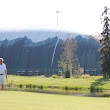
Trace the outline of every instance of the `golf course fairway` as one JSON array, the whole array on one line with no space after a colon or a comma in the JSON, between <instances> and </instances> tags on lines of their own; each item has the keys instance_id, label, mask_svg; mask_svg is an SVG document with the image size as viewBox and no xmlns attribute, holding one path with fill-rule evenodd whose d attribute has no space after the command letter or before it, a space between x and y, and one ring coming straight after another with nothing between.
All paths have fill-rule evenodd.
<instances>
[{"instance_id":1,"label":"golf course fairway","mask_svg":"<svg viewBox=\"0 0 110 110\"><path fill-rule=\"evenodd\" d=\"M8 91L0 91L0 110L110 110L110 98L106 98L92 97L84 97L74 96L60 95L46 94L38 93L24 92Z\"/></svg>"}]
</instances>

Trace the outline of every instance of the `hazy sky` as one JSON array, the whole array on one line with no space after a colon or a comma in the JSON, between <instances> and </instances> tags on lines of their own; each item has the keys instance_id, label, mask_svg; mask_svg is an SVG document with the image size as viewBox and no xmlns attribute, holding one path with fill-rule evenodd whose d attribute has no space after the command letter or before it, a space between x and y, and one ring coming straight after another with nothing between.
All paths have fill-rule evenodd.
<instances>
[{"instance_id":1,"label":"hazy sky","mask_svg":"<svg viewBox=\"0 0 110 110\"><path fill-rule=\"evenodd\" d=\"M11 27L15 28L30 27L43 27L47 28L51 27L60 28L65 29L72 30L86 34L93 34L98 33L101 31L100 16L102 12L105 5L108 5L106 6L110 7L110 0L0 0L0 29L10 28ZM57 21L56 23L57 17L56 13L57 9L60 13L59 14L59 26L57 27Z\"/></svg>"}]
</instances>

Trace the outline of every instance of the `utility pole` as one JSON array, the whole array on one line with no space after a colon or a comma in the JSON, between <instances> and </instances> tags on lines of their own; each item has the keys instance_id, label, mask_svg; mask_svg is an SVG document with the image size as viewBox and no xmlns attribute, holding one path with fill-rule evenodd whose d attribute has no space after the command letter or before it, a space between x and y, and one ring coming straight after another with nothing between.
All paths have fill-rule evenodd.
<instances>
[{"instance_id":1,"label":"utility pole","mask_svg":"<svg viewBox=\"0 0 110 110\"><path fill-rule=\"evenodd\" d=\"M27 49L26 54L26 77L28 74L28 58L29 60L28 55L29 51Z\"/></svg>"},{"instance_id":2,"label":"utility pole","mask_svg":"<svg viewBox=\"0 0 110 110\"><path fill-rule=\"evenodd\" d=\"M57 27L58 25L58 17L59 11L56 11L57 17Z\"/></svg>"}]
</instances>

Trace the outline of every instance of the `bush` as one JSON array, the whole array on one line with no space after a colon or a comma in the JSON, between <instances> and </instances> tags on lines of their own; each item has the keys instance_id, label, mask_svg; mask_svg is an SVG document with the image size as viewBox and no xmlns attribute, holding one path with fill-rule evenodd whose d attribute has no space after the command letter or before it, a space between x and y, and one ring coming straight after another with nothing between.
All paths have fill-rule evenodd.
<instances>
[{"instance_id":1,"label":"bush","mask_svg":"<svg viewBox=\"0 0 110 110\"><path fill-rule=\"evenodd\" d=\"M32 88L32 84L28 84L27 83L26 88Z\"/></svg>"},{"instance_id":2,"label":"bush","mask_svg":"<svg viewBox=\"0 0 110 110\"><path fill-rule=\"evenodd\" d=\"M54 74L53 73L52 78L58 78L58 76Z\"/></svg>"},{"instance_id":3,"label":"bush","mask_svg":"<svg viewBox=\"0 0 110 110\"><path fill-rule=\"evenodd\" d=\"M34 88L38 87L34 84L33 87Z\"/></svg>"},{"instance_id":4,"label":"bush","mask_svg":"<svg viewBox=\"0 0 110 110\"><path fill-rule=\"evenodd\" d=\"M66 70L65 74L65 78L70 78L71 76L71 75L69 70Z\"/></svg>"},{"instance_id":5,"label":"bush","mask_svg":"<svg viewBox=\"0 0 110 110\"><path fill-rule=\"evenodd\" d=\"M39 85L41 86L38 86L39 89L43 89L43 85Z\"/></svg>"},{"instance_id":6,"label":"bush","mask_svg":"<svg viewBox=\"0 0 110 110\"><path fill-rule=\"evenodd\" d=\"M19 84L19 88L22 88L24 86L21 84Z\"/></svg>"},{"instance_id":7,"label":"bush","mask_svg":"<svg viewBox=\"0 0 110 110\"><path fill-rule=\"evenodd\" d=\"M66 86L62 89L67 90L69 90L69 88L70 87Z\"/></svg>"},{"instance_id":8,"label":"bush","mask_svg":"<svg viewBox=\"0 0 110 110\"><path fill-rule=\"evenodd\" d=\"M91 93L96 92L103 92L103 88L99 87L91 86L90 89Z\"/></svg>"},{"instance_id":9,"label":"bush","mask_svg":"<svg viewBox=\"0 0 110 110\"><path fill-rule=\"evenodd\" d=\"M63 76L62 71L58 71L58 76L62 76L62 74Z\"/></svg>"}]
</instances>

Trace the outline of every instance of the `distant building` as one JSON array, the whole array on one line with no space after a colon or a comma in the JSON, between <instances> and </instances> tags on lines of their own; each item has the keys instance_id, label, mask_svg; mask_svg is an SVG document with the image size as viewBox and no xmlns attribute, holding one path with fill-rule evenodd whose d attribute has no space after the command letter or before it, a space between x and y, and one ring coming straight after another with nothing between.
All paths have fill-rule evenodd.
<instances>
[{"instance_id":1,"label":"distant building","mask_svg":"<svg viewBox=\"0 0 110 110\"><path fill-rule=\"evenodd\" d=\"M84 73L92 75L96 75L96 70L94 69L90 69L92 70L88 69L84 71L86 72Z\"/></svg>"}]
</instances>

